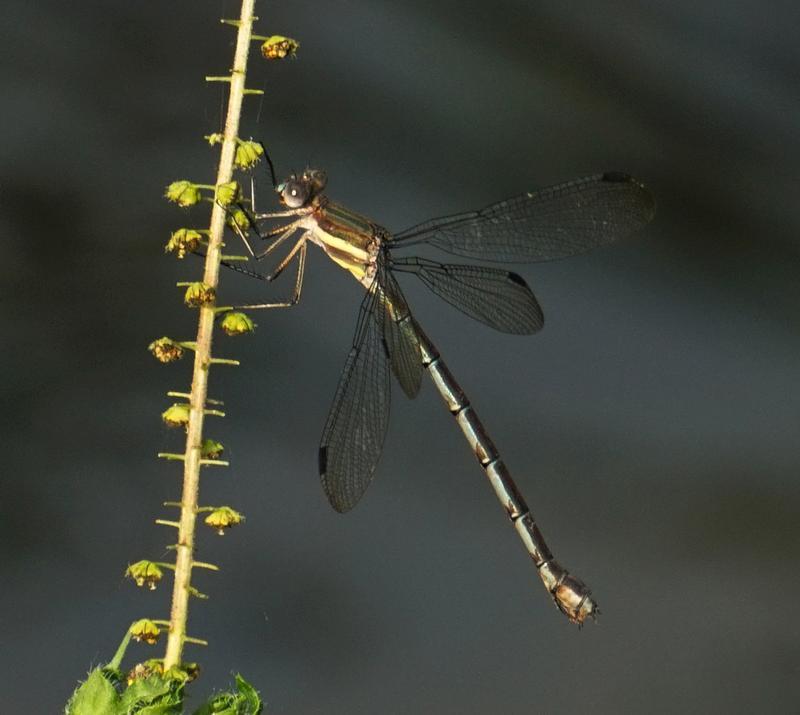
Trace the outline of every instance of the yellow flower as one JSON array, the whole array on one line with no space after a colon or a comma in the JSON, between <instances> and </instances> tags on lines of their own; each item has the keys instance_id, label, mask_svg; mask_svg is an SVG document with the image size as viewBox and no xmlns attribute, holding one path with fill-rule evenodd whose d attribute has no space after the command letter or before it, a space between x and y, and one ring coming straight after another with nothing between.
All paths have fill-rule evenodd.
<instances>
[{"instance_id":1,"label":"yellow flower","mask_svg":"<svg viewBox=\"0 0 800 715\"><path fill-rule=\"evenodd\" d=\"M235 230L237 226L241 232L244 233L248 231L251 225L251 223L247 213L240 208L238 208L231 210L229 209L227 213L227 222L230 227Z\"/></svg>"},{"instance_id":2,"label":"yellow flower","mask_svg":"<svg viewBox=\"0 0 800 715\"><path fill-rule=\"evenodd\" d=\"M140 619L132 624L129 630L134 640L143 641L149 645L153 645L158 641L161 630L154 622L149 619Z\"/></svg>"},{"instance_id":3,"label":"yellow flower","mask_svg":"<svg viewBox=\"0 0 800 715\"><path fill-rule=\"evenodd\" d=\"M184 297L184 303L190 307L199 307L214 301L216 297L216 293L213 287L202 282L193 282L187 288Z\"/></svg>"},{"instance_id":4,"label":"yellow flower","mask_svg":"<svg viewBox=\"0 0 800 715\"><path fill-rule=\"evenodd\" d=\"M167 363L179 360L184 355L184 348L178 343L167 337L163 337L149 344L148 349L156 359L163 363Z\"/></svg>"},{"instance_id":5,"label":"yellow flower","mask_svg":"<svg viewBox=\"0 0 800 715\"><path fill-rule=\"evenodd\" d=\"M291 38L275 35L268 38L261 46L261 51L264 58L270 60L283 59L288 56L294 58L299 47L299 42Z\"/></svg>"},{"instance_id":6,"label":"yellow flower","mask_svg":"<svg viewBox=\"0 0 800 715\"><path fill-rule=\"evenodd\" d=\"M217 201L223 206L227 206L234 203L240 199L240 187L237 181L231 181L217 186L216 197Z\"/></svg>"},{"instance_id":7,"label":"yellow flower","mask_svg":"<svg viewBox=\"0 0 800 715\"><path fill-rule=\"evenodd\" d=\"M165 196L168 200L174 202L183 207L188 207L198 203L201 199L201 193L198 186L187 180L182 180L171 183L166 189Z\"/></svg>"},{"instance_id":8,"label":"yellow flower","mask_svg":"<svg viewBox=\"0 0 800 715\"><path fill-rule=\"evenodd\" d=\"M263 148L258 142L250 141L240 141L237 145L234 162L238 168L245 170L252 168L260 159L264 152Z\"/></svg>"},{"instance_id":9,"label":"yellow flower","mask_svg":"<svg viewBox=\"0 0 800 715\"><path fill-rule=\"evenodd\" d=\"M187 228L180 228L171 234L170 238L165 247L165 252L174 252L180 260L184 258L187 253L194 252L201 243L202 235L199 231Z\"/></svg>"},{"instance_id":10,"label":"yellow flower","mask_svg":"<svg viewBox=\"0 0 800 715\"><path fill-rule=\"evenodd\" d=\"M142 560L128 566L124 575L133 579L138 587L142 587L146 586L151 590L155 590L157 584L163 577L163 570L155 563L148 560Z\"/></svg>"},{"instance_id":11,"label":"yellow flower","mask_svg":"<svg viewBox=\"0 0 800 715\"><path fill-rule=\"evenodd\" d=\"M184 682L189 682L196 679L200 672L200 668L198 664L193 662L182 662L179 666L177 665L172 667L163 673L164 678Z\"/></svg>"},{"instance_id":12,"label":"yellow flower","mask_svg":"<svg viewBox=\"0 0 800 715\"><path fill-rule=\"evenodd\" d=\"M223 506L215 509L204 519L205 523L212 528L216 529L219 535L224 535L224 530L240 524L244 519L243 515L227 506Z\"/></svg>"},{"instance_id":13,"label":"yellow flower","mask_svg":"<svg viewBox=\"0 0 800 715\"><path fill-rule=\"evenodd\" d=\"M219 442L209 439L204 439L201 448L201 456L205 459L219 459L224 451L223 445Z\"/></svg>"},{"instance_id":14,"label":"yellow flower","mask_svg":"<svg viewBox=\"0 0 800 715\"><path fill-rule=\"evenodd\" d=\"M238 312L227 312L221 322L221 328L226 334L231 336L254 332L255 325L251 318L244 313Z\"/></svg>"},{"instance_id":15,"label":"yellow flower","mask_svg":"<svg viewBox=\"0 0 800 715\"><path fill-rule=\"evenodd\" d=\"M161 675L163 672L163 667L160 659L152 659L136 665L126 676L126 680L128 687L138 680L145 680L154 675Z\"/></svg>"},{"instance_id":16,"label":"yellow flower","mask_svg":"<svg viewBox=\"0 0 800 715\"><path fill-rule=\"evenodd\" d=\"M188 425L189 420L190 404L176 403L162 413L162 420L170 427L178 427Z\"/></svg>"}]
</instances>

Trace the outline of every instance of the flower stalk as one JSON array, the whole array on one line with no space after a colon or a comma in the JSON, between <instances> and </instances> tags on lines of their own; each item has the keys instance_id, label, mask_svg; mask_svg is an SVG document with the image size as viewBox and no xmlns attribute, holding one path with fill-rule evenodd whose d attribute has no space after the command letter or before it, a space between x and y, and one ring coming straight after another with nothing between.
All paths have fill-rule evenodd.
<instances>
[{"instance_id":1,"label":"flower stalk","mask_svg":"<svg viewBox=\"0 0 800 715\"><path fill-rule=\"evenodd\" d=\"M164 670L181 665L184 644L188 642L187 627L189 598L197 592L192 585L192 569L199 564L194 561L196 524L200 475L203 458L203 427L206 410L209 370L213 363L220 364L220 360L212 358L211 350L215 315L215 298L198 306L199 314L192 383L184 460L184 471L169 632L163 664ZM255 0L243 0L237 30L237 37L233 68L229 79L230 87L226 120L223 134L216 186L228 185L232 179L246 75L247 62L251 39ZM227 210L216 200L213 205L207 241L206 256L202 283L216 292L219 275L223 234Z\"/></svg>"},{"instance_id":2,"label":"flower stalk","mask_svg":"<svg viewBox=\"0 0 800 715\"><path fill-rule=\"evenodd\" d=\"M216 305L221 261L248 261L248 256L222 255L224 229L228 226L240 232L251 228L239 183L231 179L234 169L248 171L265 156L263 143L238 138L243 97L263 93L245 88L248 49L254 38L252 30L255 0L241 0L241 19L221 21L238 29L233 68L229 76L205 78L209 81L223 81L229 84L229 97L224 132L206 137L212 145L221 144L216 182L211 186L182 179L171 183L166 190L166 198L184 209L207 201L212 207L209 228L182 227L173 232L164 250L180 259L191 253L205 255L203 280L177 284L185 288L184 303L199 313L196 341L176 340L166 336L154 340L147 348L160 363L172 363L194 353L191 392L168 391L168 396L180 399L161 414L166 425L185 429L186 441L183 453L161 452L157 457L184 465L181 500L163 503L180 511L176 519L157 519L155 523L177 530L177 541L166 548L175 554L174 564L144 559L128 564L125 575L141 588L155 590L167 572L174 572L170 620L140 618L130 626L110 663L94 668L72 694L65 709L68 715L94 714L121 715L133 712L181 713L185 684L198 677L198 664L182 660L185 644L208 645L206 640L187 634L189 598L207 599L192 583L193 569L220 570L216 564L195 560L197 519L202 515L205 524L220 534L243 522L245 517L230 506L198 506L201 468L229 466L222 458L225 448L220 442L202 436L205 416L224 417L223 402L208 397L209 372L212 365L239 365L238 360L212 357L212 340L215 321L219 318L220 328L230 336L251 333L256 326L248 316L231 308ZM257 691L238 674L232 691L217 693L195 712L233 712L259 715L263 706ZM121 664L132 639L153 647L166 634L165 657L144 660L125 673ZM292 56L297 41L291 41L286 52L276 51L272 60Z\"/></svg>"}]
</instances>

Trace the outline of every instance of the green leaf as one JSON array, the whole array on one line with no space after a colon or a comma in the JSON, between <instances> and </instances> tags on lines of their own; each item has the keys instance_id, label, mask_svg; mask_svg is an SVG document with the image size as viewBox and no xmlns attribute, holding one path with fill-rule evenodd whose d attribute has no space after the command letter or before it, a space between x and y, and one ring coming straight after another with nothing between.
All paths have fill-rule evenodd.
<instances>
[{"instance_id":1,"label":"green leaf","mask_svg":"<svg viewBox=\"0 0 800 715\"><path fill-rule=\"evenodd\" d=\"M156 675L152 675L146 678L134 680L124 692L122 696L122 703L129 707L139 702L148 703L166 694L170 691L170 682Z\"/></svg>"},{"instance_id":2,"label":"green leaf","mask_svg":"<svg viewBox=\"0 0 800 715\"><path fill-rule=\"evenodd\" d=\"M85 682L80 685L71 698L66 709L67 715L120 715L126 711L120 708L120 698L113 686L105 676L100 668L96 668L89 675Z\"/></svg>"},{"instance_id":3,"label":"green leaf","mask_svg":"<svg viewBox=\"0 0 800 715\"><path fill-rule=\"evenodd\" d=\"M231 693L222 693L213 697L194 711L193 715L235 715L235 709L231 709L231 698L233 697Z\"/></svg>"},{"instance_id":4,"label":"green leaf","mask_svg":"<svg viewBox=\"0 0 800 715\"><path fill-rule=\"evenodd\" d=\"M236 678L237 693L224 692L214 696L207 702L195 711L193 715L260 715L263 706L257 691L237 673Z\"/></svg>"},{"instance_id":5,"label":"green leaf","mask_svg":"<svg viewBox=\"0 0 800 715\"><path fill-rule=\"evenodd\" d=\"M183 712L182 703L173 704L167 703L162 703L160 704L148 705L140 709L131 711L131 713L136 713L136 715L179 715Z\"/></svg>"},{"instance_id":6,"label":"green leaf","mask_svg":"<svg viewBox=\"0 0 800 715\"><path fill-rule=\"evenodd\" d=\"M239 674L236 674L236 682L237 688L244 702L249 707L241 715L259 715L263 706L257 691Z\"/></svg>"},{"instance_id":7,"label":"green leaf","mask_svg":"<svg viewBox=\"0 0 800 715\"><path fill-rule=\"evenodd\" d=\"M180 714L183 695L183 684L157 675L153 675L147 678L135 680L124 692L121 699L121 704L125 713L134 713L144 715L165 715Z\"/></svg>"}]
</instances>

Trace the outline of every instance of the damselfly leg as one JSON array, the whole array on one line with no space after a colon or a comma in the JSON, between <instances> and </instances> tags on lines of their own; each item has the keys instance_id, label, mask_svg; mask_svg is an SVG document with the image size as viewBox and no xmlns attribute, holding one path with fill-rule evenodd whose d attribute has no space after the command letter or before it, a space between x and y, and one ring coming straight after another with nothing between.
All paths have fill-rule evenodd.
<instances>
[{"instance_id":1,"label":"damselfly leg","mask_svg":"<svg viewBox=\"0 0 800 715\"><path fill-rule=\"evenodd\" d=\"M288 308L298 304L300 300L304 278L305 264L307 248L306 239L302 238L295 246L279 268L281 273L296 255L297 257L297 270L294 288L291 297L288 301L273 303L246 304L231 306L232 310L255 310L279 308ZM271 282L280 274L278 270L268 275L247 269L235 264L223 261L222 264L228 268L265 282Z\"/></svg>"},{"instance_id":2,"label":"damselfly leg","mask_svg":"<svg viewBox=\"0 0 800 715\"><path fill-rule=\"evenodd\" d=\"M266 214L258 215L249 213L241 204L237 207L245 214L248 223L259 239L263 241L275 236L269 246L259 253L254 250L245 232L235 218L230 221L230 225L242 241L251 257L257 261L261 260L282 244L294 233L298 230L307 212L300 213L296 210L289 212L282 212L274 214ZM302 216L291 223L275 227L262 234L256 227L256 221L268 218L295 216Z\"/></svg>"},{"instance_id":3,"label":"damselfly leg","mask_svg":"<svg viewBox=\"0 0 800 715\"><path fill-rule=\"evenodd\" d=\"M242 226L234 218L229 224L242 241L252 259L259 261L265 258L290 238L298 230L307 211L303 209L269 214L252 214L239 203L238 208L246 215L248 227L252 229L258 238L262 240L274 237L268 247L260 253L255 252ZM266 274L246 268L225 260L221 262L225 267L265 282L271 282L281 275L292 261L297 257L297 270L294 288L290 300L272 303L245 304L232 307L235 309L246 309L253 310L291 307L299 303L304 278L305 260L307 251L306 242L310 234L305 231L289 252L271 273ZM268 218L298 216L302 217L290 223L276 227L263 234L257 228L256 221Z\"/></svg>"}]
</instances>

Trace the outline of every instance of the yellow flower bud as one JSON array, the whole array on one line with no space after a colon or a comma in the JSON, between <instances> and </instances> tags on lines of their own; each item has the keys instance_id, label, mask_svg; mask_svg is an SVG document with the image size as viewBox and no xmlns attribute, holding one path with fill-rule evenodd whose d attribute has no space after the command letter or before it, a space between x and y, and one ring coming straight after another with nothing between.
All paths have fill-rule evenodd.
<instances>
[{"instance_id":1,"label":"yellow flower bud","mask_svg":"<svg viewBox=\"0 0 800 715\"><path fill-rule=\"evenodd\" d=\"M145 680L155 675L162 675L163 671L162 662L158 659L150 659L150 660L137 664L126 676L127 685L130 686L137 680Z\"/></svg>"},{"instance_id":2,"label":"yellow flower bud","mask_svg":"<svg viewBox=\"0 0 800 715\"><path fill-rule=\"evenodd\" d=\"M275 35L268 38L261 46L261 51L264 58L270 60L283 59L288 56L294 58L299 47L299 42L291 38Z\"/></svg>"},{"instance_id":3,"label":"yellow flower bud","mask_svg":"<svg viewBox=\"0 0 800 715\"><path fill-rule=\"evenodd\" d=\"M231 336L254 332L255 324L249 316L244 313L238 312L227 312L220 324L223 331L227 334Z\"/></svg>"},{"instance_id":4,"label":"yellow flower bud","mask_svg":"<svg viewBox=\"0 0 800 715\"><path fill-rule=\"evenodd\" d=\"M139 641L143 641L149 645L153 645L158 641L161 630L154 622L149 619L140 619L132 624L129 630L134 640Z\"/></svg>"},{"instance_id":5,"label":"yellow flower bud","mask_svg":"<svg viewBox=\"0 0 800 715\"><path fill-rule=\"evenodd\" d=\"M138 587L142 587L146 586L151 590L155 590L157 584L163 577L163 570L155 563L148 560L142 560L128 566L124 575L133 579Z\"/></svg>"},{"instance_id":6,"label":"yellow flower bud","mask_svg":"<svg viewBox=\"0 0 800 715\"><path fill-rule=\"evenodd\" d=\"M204 439L201 448L201 456L205 459L219 459L222 455L224 451L224 446L219 442L209 439Z\"/></svg>"},{"instance_id":7,"label":"yellow flower bud","mask_svg":"<svg viewBox=\"0 0 800 715\"><path fill-rule=\"evenodd\" d=\"M239 183L235 181L231 181L217 186L216 197L217 201L223 206L227 206L239 200L241 195Z\"/></svg>"},{"instance_id":8,"label":"yellow flower bud","mask_svg":"<svg viewBox=\"0 0 800 715\"><path fill-rule=\"evenodd\" d=\"M184 404L176 403L162 413L162 420L170 427L179 427L188 425L189 419L190 405Z\"/></svg>"},{"instance_id":9,"label":"yellow flower bud","mask_svg":"<svg viewBox=\"0 0 800 715\"><path fill-rule=\"evenodd\" d=\"M171 183L166 189L165 196L168 200L174 202L183 207L188 207L198 203L201 199L201 193L198 186L187 180L182 180Z\"/></svg>"},{"instance_id":10,"label":"yellow flower bud","mask_svg":"<svg viewBox=\"0 0 800 715\"><path fill-rule=\"evenodd\" d=\"M171 234L170 238L165 247L165 252L174 252L179 259L184 258L187 253L194 252L200 244L202 239L202 234L197 230L186 228L180 228Z\"/></svg>"},{"instance_id":11,"label":"yellow flower bud","mask_svg":"<svg viewBox=\"0 0 800 715\"><path fill-rule=\"evenodd\" d=\"M184 303L190 307L199 307L215 301L216 295L214 288L202 282L193 282L187 288L184 298Z\"/></svg>"},{"instance_id":12,"label":"yellow flower bud","mask_svg":"<svg viewBox=\"0 0 800 715\"><path fill-rule=\"evenodd\" d=\"M164 678L183 682L189 682L196 679L200 672L200 668L198 664L193 662L182 662L179 666L177 665L172 667L163 673Z\"/></svg>"},{"instance_id":13,"label":"yellow flower bud","mask_svg":"<svg viewBox=\"0 0 800 715\"><path fill-rule=\"evenodd\" d=\"M167 337L163 337L149 344L148 349L156 359L163 363L167 363L179 360L184 355L184 348L178 343Z\"/></svg>"},{"instance_id":14,"label":"yellow flower bud","mask_svg":"<svg viewBox=\"0 0 800 715\"><path fill-rule=\"evenodd\" d=\"M244 519L243 515L227 506L223 506L215 509L204 519L205 523L210 527L216 529L219 535L224 535L225 530L241 523Z\"/></svg>"},{"instance_id":15,"label":"yellow flower bud","mask_svg":"<svg viewBox=\"0 0 800 715\"><path fill-rule=\"evenodd\" d=\"M231 210L230 208L227 213L227 223L234 231L237 226L242 233L247 233L251 226L251 223L246 212L239 208Z\"/></svg>"},{"instance_id":16,"label":"yellow flower bud","mask_svg":"<svg viewBox=\"0 0 800 715\"><path fill-rule=\"evenodd\" d=\"M240 141L237 145L234 162L238 168L245 170L249 169L256 165L263 155L264 151L262 146L258 142L250 141Z\"/></svg>"}]
</instances>

